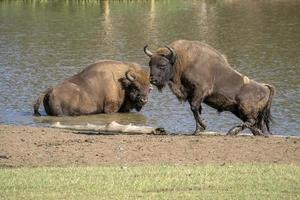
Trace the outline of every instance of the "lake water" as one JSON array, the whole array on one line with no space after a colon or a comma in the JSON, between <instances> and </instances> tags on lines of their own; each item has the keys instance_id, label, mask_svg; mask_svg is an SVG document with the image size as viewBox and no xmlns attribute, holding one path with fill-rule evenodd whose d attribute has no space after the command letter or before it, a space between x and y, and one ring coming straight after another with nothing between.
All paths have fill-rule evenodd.
<instances>
[{"instance_id":1,"label":"lake water","mask_svg":"<svg viewBox=\"0 0 300 200\"><path fill-rule=\"evenodd\" d=\"M39 94L49 86L55 84L76 73L89 64L101 59L111 59L137 62L146 66L149 58L143 54L143 46L148 43L152 50L178 39L184 39L205 41L226 55L232 66L242 73L258 81L273 84L277 89L277 94L274 100L272 110L274 122L271 126L272 132L285 135L300 135L300 0L249 1L228 0L220 1L198 1L194 0L186 1L167 0L155 1L51 1L43 0L21 1L1 0L0 5L0 124L17 124L39 126L47 126L56 121L75 124L88 122L97 123L104 123L114 120L125 123L130 122L138 124L145 124L163 127L172 132L192 132L195 127L193 116L187 103L179 103L173 94L167 88L161 93L155 89L151 94L149 102L140 113L121 114L58 118L52 117L32 117L32 104ZM229 113L223 113L219 115L214 109L204 106L203 115L208 126L207 131L226 131L241 121Z\"/></svg>"}]
</instances>

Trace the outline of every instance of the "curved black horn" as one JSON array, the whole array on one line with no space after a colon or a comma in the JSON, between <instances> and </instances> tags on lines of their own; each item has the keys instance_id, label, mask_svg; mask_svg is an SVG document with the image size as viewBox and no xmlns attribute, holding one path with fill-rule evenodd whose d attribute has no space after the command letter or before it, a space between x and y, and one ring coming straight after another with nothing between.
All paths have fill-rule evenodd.
<instances>
[{"instance_id":1,"label":"curved black horn","mask_svg":"<svg viewBox=\"0 0 300 200\"><path fill-rule=\"evenodd\" d=\"M168 55L167 56L170 61L174 63L175 63L176 57L176 53L174 49L166 45L165 47L170 51L170 54Z\"/></svg>"},{"instance_id":2,"label":"curved black horn","mask_svg":"<svg viewBox=\"0 0 300 200\"><path fill-rule=\"evenodd\" d=\"M144 49L145 54L149 56L150 57L152 57L153 53L148 49L148 45L146 45L145 44Z\"/></svg>"}]
</instances>

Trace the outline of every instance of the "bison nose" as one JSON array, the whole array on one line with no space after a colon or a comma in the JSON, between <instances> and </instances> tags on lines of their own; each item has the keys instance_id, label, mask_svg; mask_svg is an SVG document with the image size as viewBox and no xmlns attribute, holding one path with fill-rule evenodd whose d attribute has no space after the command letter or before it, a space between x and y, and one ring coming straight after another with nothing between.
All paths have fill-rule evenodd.
<instances>
[{"instance_id":1,"label":"bison nose","mask_svg":"<svg viewBox=\"0 0 300 200\"><path fill-rule=\"evenodd\" d=\"M147 103L148 99L147 101L147 98L142 98L141 97L140 102L144 104Z\"/></svg>"},{"instance_id":2,"label":"bison nose","mask_svg":"<svg viewBox=\"0 0 300 200\"><path fill-rule=\"evenodd\" d=\"M152 91L153 90L153 86L151 84L149 87L149 91Z\"/></svg>"},{"instance_id":3,"label":"bison nose","mask_svg":"<svg viewBox=\"0 0 300 200\"><path fill-rule=\"evenodd\" d=\"M155 85L156 84L159 82L152 77L150 77L150 82Z\"/></svg>"}]
</instances>

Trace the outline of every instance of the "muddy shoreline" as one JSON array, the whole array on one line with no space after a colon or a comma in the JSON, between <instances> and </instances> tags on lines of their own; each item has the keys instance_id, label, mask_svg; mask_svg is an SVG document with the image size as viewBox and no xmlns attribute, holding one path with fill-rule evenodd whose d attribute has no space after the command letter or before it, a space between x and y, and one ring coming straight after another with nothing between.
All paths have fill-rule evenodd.
<instances>
[{"instance_id":1,"label":"muddy shoreline","mask_svg":"<svg viewBox=\"0 0 300 200\"><path fill-rule=\"evenodd\" d=\"M300 164L300 137L272 137L236 136L232 137L220 135L205 135L199 136L177 135L99 135L84 133L78 133L73 131L51 128L32 127L24 126L0 125L0 167L13 167L64 166L85 166L108 165L137 165L160 164L176 164L183 165L190 164L194 165L207 164L217 164L222 165L234 163L266 163L289 164Z\"/></svg>"}]
</instances>

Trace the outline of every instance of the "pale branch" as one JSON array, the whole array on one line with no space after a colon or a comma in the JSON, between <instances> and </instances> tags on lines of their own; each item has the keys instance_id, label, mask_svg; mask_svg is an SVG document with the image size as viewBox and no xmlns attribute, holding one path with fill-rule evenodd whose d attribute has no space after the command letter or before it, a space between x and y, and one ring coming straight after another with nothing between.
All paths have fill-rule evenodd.
<instances>
[{"instance_id":1,"label":"pale branch","mask_svg":"<svg viewBox=\"0 0 300 200\"><path fill-rule=\"evenodd\" d=\"M130 134L134 135L139 134L148 134L159 135L163 135L167 134L165 130L162 128L156 128L148 126L137 126L132 124L124 125L118 123L114 121L111 122L105 125L96 125L87 123L86 125L64 125L59 122L54 123L51 127L54 128L66 129L81 132L90 132L102 134L116 134L120 133L125 134Z\"/></svg>"}]
</instances>

